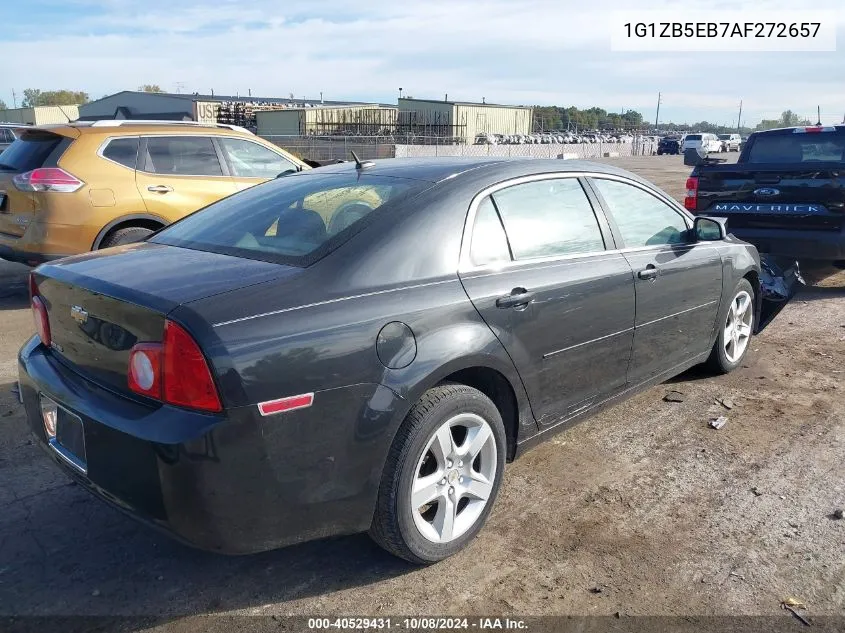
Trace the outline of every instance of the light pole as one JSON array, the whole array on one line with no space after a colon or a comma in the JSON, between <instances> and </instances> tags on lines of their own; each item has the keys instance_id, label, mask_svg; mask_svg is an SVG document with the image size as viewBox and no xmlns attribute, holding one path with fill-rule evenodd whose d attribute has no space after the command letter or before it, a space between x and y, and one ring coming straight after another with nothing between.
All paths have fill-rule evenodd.
<instances>
[{"instance_id":1,"label":"light pole","mask_svg":"<svg viewBox=\"0 0 845 633\"><path fill-rule=\"evenodd\" d=\"M403 98L402 97L403 88L401 87L400 86L398 90L399 92L399 99Z\"/></svg>"}]
</instances>

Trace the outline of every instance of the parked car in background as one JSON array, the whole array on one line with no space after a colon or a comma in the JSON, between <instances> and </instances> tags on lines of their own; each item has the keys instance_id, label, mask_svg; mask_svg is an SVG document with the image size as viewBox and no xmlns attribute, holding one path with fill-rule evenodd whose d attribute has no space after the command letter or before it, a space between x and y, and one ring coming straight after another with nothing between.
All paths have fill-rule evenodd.
<instances>
[{"instance_id":1,"label":"parked car in background","mask_svg":"<svg viewBox=\"0 0 845 633\"><path fill-rule=\"evenodd\" d=\"M721 134L717 136L721 142L721 151L726 152L739 152L741 147L742 140L740 134Z\"/></svg>"},{"instance_id":2,"label":"parked car in background","mask_svg":"<svg viewBox=\"0 0 845 633\"><path fill-rule=\"evenodd\" d=\"M271 143L235 126L116 120L45 126L26 129L0 157L0 189L4 196L0 222L0 258L32 265L70 255L138 240L200 208L243 189L287 173L293 173L310 168L305 163Z\"/></svg>"},{"instance_id":3,"label":"parked car in background","mask_svg":"<svg viewBox=\"0 0 845 633\"><path fill-rule=\"evenodd\" d=\"M701 148L705 153L714 153L722 151L722 143L716 135L711 133L696 133L694 134L687 134L684 138L683 144L681 149L683 153L688 149L697 149Z\"/></svg>"},{"instance_id":4,"label":"parked car in background","mask_svg":"<svg viewBox=\"0 0 845 633\"><path fill-rule=\"evenodd\" d=\"M44 264L31 274L32 304L39 332L19 352L21 394L33 434L58 465L95 494L203 549L233 553L253 552L310 539L367 530L387 551L416 563L433 563L461 550L476 537L494 506L506 461L574 421L705 361L718 373L741 365L755 328L759 293L759 258L754 247L727 236L719 221L693 217L661 190L632 174L607 165L573 161L439 158L344 163L281 178L231 196L157 233L146 241ZM308 201L329 201L318 213Z\"/></svg>"},{"instance_id":5,"label":"parked car in background","mask_svg":"<svg viewBox=\"0 0 845 633\"><path fill-rule=\"evenodd\" d=\"M20 124L0 123L0 154L19 137L23 129L29 126Z\"/></svg>"},{"instance_id":6,"label":"parked car in background","mask_svg":"<svg viewBox=\"0 0 845 633\"><path fill-rule=\"evenodd\" d=\"M676 155L681 153L681 144L678 138L672 137L663 137L657 144L657 155L672 154Z\"/></svg>"},{"instance_id":7,"label":"parked car in background","mask_svg":"<svg viewBox=\"0 0 845 633\"><path fill-rule=\"evenodd\" d=\"M785 128L752 133L735 164L700 164L695 166L686 184L685 206L693 213L726 218L728 229L738 237L755 245L761 252L793 259L817 260L845 267L845 185L840 174L845 170L845 125Z\"/></svg>"}]
</instances>

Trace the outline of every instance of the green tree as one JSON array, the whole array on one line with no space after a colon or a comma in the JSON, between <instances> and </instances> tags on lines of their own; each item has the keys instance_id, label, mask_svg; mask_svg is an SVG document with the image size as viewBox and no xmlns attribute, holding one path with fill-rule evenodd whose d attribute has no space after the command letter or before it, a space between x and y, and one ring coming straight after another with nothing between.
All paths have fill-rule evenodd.
<instances>
[{"instance_id":1,"label":"green tree","mask_svg":"<svg viewBox=\"0 0 845 633\"><path fill-rule=\"evenodd\" d=\"M24 89L23 94L24 98L22 103L22 107L50 106L73 105L86 103L90 100L87 93L83 91L57 90L53 91L42 91L38 89Z\"/></svg>"},{"instance_id":2,"label":"green tree","mask_svg":"<svg viewBox=\"0 0 845 633\"><path fill-rule=\"evenodd\" d=\"M1 99L0 100L0 110L4 110L7 109L7 106L5 102Z\"/></svg>"},{"instance_id":3,"label":"green tree","mask_svg":"<svg viewBox=\"0 0 845 633\"><path fill-rule=\"evenodd\" d=\"M165 92L156 84L146 84L139 86L138 92L155 93L161 93Z\"/></svg>"},{"instance_id":4,"label":"green tree","mask_svg":"<svg viewBox=\"0 0 845 633\"><path fill-rule=\"evenodd\" d=\"M790 110L787 110L782 113L780 121L781 127L786 127L797 126L799 123L799 116Z\"/></svg>"}]
</instances>

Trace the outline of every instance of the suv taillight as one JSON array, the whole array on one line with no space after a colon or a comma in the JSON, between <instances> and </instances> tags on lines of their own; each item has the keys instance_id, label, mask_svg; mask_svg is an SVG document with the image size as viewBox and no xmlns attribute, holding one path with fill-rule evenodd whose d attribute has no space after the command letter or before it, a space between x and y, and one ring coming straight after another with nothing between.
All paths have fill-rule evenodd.
<instances>
[{"instance_id":1,"label":"suv taillight","mask_svg":"<svg viewBox=\"0 0 845 633\"><path fill-rule=\"evenodd\" d=\"M211 412L220 412L222 408L216 387L208 364L198 345L186 330L174 322L166 320L163 343L139 343L130 350L128 373L128 385L131 391L177 406Z\"/></svg>"},{"instance_id":2,"label":"suv taillight","mask_svg":"<svg viewBox=\"0 0 845 633\"><path fill-rule=\"evenodd\" d=\"M687 210L693 211L697 210L698 194L698 187L699 181L698 177L689 177L686 182L686 192L684 200L684 205Z\"/></svg>"},{"instance_id":3,"label":"suv taillight","mask_svg":"<svg viewBox=\"0 0 845 633\"><path fill-rule=\"evenodd\" d=\"M62 192L67 193L74 192L81 188L85 183L63 169L55 167L39 168L30 171L15 175L12 180L16 188L22 191L33 192Z\"/></svg>"},{"instance_id":4,"label":"suv taillight","mask_svg":"<svg viewBox=\"0 0 845 633\"><path fill-rule=\"evenodd\" d=\"M48 315L45 303L38 293L38 288L32 271L29 276L29 285L32 313L36 331L42 343L49 348L51 344L51 334Z\"/></svg>"}]
</instances>

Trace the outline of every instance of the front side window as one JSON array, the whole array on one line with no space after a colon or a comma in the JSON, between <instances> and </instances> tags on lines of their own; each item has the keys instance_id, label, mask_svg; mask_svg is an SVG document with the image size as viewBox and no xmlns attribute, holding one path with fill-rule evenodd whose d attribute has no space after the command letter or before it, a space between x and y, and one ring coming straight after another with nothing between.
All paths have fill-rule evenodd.
<instances>
[{"instance_id":1,"label":"front side window","mask_svg":"<svg viewBox=\"0 0 845 633\"><path fill-rule=\"evenodd\" d=\"M626 248L679 244L687 240L687 224L682 215L666 203L650 193L633 185L618 181L602 179L593 179L595 184L613 215Z\"/></svg>"},{"instance_id":2,"label":"front side window","mask_svg":"<svg viewBox=\"0 0 845 633\"><path fill-rule=\"evenodd\" d=\"M431 184L419 181L390 177L308 172L270 181L225 198L159 232L151 241L200 250L288 264L306 266L332 251L367 225L366 219L374 212L382 212L381 207L398 207L402 201Z\"/></svg>"},{"instance_id":3,"label":"front side window","mask_svg":"<svg viewBox=\"0 0 845 633\"><path fill-rule=\"evenodd\" d=\"M573 178L562 178L536 181L512 186L495 192L492 197L501 217L515 260L586 253L604 250L603 238L590 202L577 179Z\"/></svg>"},{"instance_id":4,"label":"front side window","mask_svg":"<svg viewBox=\"0 0 845 633\"><path fill-rule=\"evenodd\" d=\"M212 141L209 137L191 136L150 137L147 141L147 150L145 171L165 175L212 176L222 176L223 172L215 149Z\"/></svg>"},{"instance_id":5,"label":"front side window","mask_svg":"<svg viewBox=\"0 0 845 633\"><path fill-rule=\"evenodd\" d=\"M272 179L283 173L289 173L297 171L296 165L269 149L251 141L223 137L218 139L226 154L232 171L232 175L236 177Z\"/></svg>"}]
</instances>

